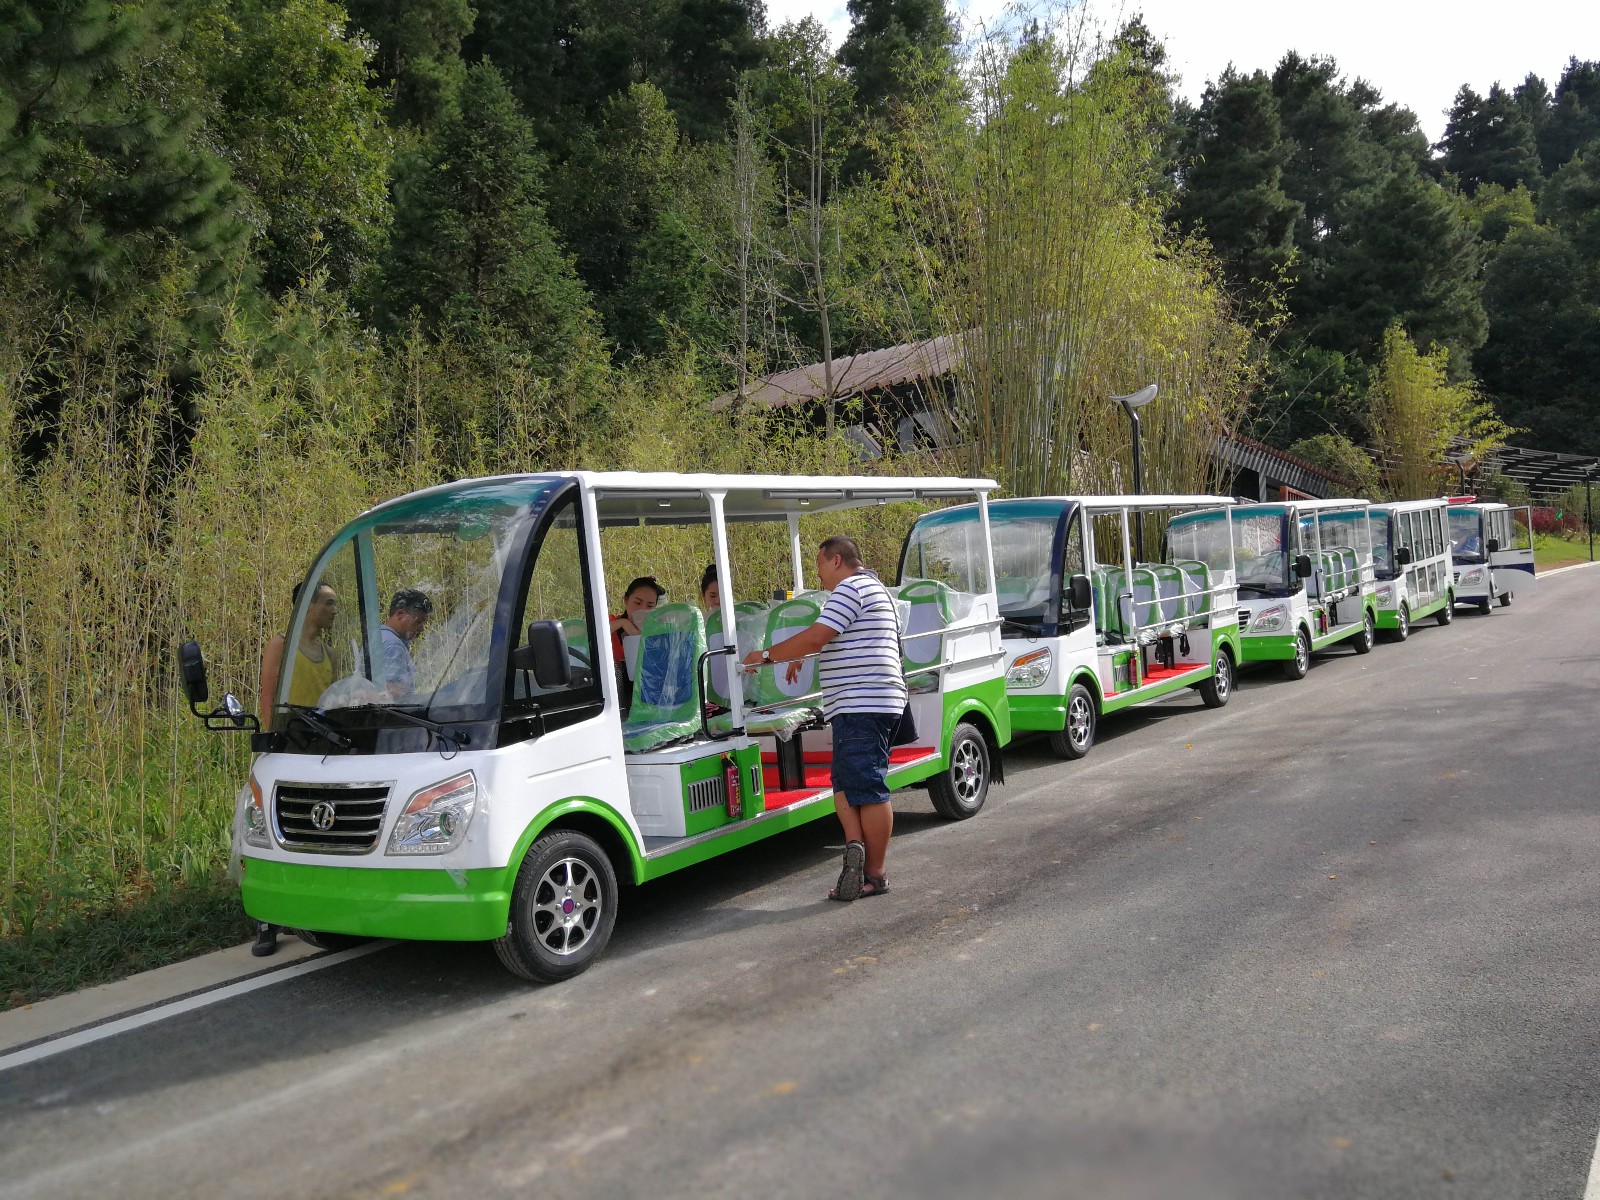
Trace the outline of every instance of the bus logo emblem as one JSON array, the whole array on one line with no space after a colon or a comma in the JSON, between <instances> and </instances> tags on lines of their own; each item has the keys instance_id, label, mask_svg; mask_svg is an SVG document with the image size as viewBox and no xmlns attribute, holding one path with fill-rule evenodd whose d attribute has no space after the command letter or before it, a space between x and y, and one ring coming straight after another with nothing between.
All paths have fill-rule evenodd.
<instances>
[{"instance_id":1,"label":"bus logo emblem","mask_svg":"<svg viewBox=\"0 0 1600 1200\"><path fill-rule=\"evenodd\" d=\"M336 822L336 811L334 805L327 801L320 801L312 807L310 814L311 821L316 830L323 832L330 830Z\"/></svg>"}]
</instances>

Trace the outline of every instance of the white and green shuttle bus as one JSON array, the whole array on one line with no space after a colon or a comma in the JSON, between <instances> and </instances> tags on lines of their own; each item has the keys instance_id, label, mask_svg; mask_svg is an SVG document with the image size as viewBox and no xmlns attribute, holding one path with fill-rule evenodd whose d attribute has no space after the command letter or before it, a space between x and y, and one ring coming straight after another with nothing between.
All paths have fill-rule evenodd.
<instances>
[{"instance_id":1,"label":"white and green shuttle bus","mask_svg":"<svg viewBox=\"0 0 1600 1200\"><path fill-rule=\"evenodd\" d=\"M1442 498L1379 504L1369 509L1374 567L1377 628L1396 641L1405 641L1414 622L1432 615L1440 625L1449 625L1453 619L1455 595L1446 499Z\"/></svg>"},{"instance_id":2,"label":"white and green shuttle bus","mask_svg":"<svg viewBox=\"0 0 1600 1200\"><path fill-rule=\"evenodd\" d=\"M574 472L489 478L434 487L375 507L339 531L311 566L291 621L275 704L252 739L255 752L235 824L244 906L251 918L301 930L324 946L346 936L492 941L509 970L550 983L582 972L604 949L616 919L619 882L639 884L833 813L829 732L814 687L814 660L791 682L785 664L742 673L735 659L813 624L826 595L805 590L816 543L832 532L826 513L905 500L973 500L980 516L962 547L975 558L960 577L984 582L973 591L922 586L903 599L916 621L916 741L892 751L890 787L926 784L940 813L958 819L979 811L1011 734L985 509L993 481L964 479L741 476ZM664 602L641 617L630 687L614 652L608 620L604 530L657 526L701 526L720 579L720 608L706 616L696 605ZM787 523L788 562L735 562L728 527L745 522ZM216 729L255 725L231 696L209 713L200 648L189 642L181 653L190 705ZM384 630L390 597L403 588L425 593L434 614L423 634L398 650ZM759 603L775 569L791 579L793 599ZM410 671L393 669L396 653L411 658Z\"/></svg>"},{"instance_id":3,"label":"white and green shuttle bus","mask_svg":"<svg viewBox=\"0 0 1600 1200\"><path fill-rule=\"evenodd\" d=\"M1312 654L1347 640L1358 654L1370 653L1375 642L1376 616L1368 502L1363 499L1308 499L1236 507L1232 512L1244 662L1279 661L1288 679L1301 679L1309 671Z\"/></svg>"},{"instance_id":4,"label":"white and green shuttle bus","mask_svg":"<svg viewBox=\"0 0 1600 1200\"><path fill-rule=\"evenodd\" d=\"M1500 502L1478 502L1471 497L1450 497L1448 511L1455 579L1455 602L1475 605L1486 615L1494 602L1507 608L1518 590L1531 591L1535 577L1531 507L1515 508Z\"/></svg>"},{"instance_id":5,"label":"white and green shuttle bus","mask_svg":"<svg viewBox=\"0 0 1600 1200\"><path fill-rule=\"evenodd\" d=\"M1044 731L1057 755L1074 760L1090 751L1100 717L1189 688L1197 689L1206 705L1216 708L1228 702L1240 653L1229 498L1198 495L1138 495L1010 499L946 509L920 518L908 537L901 561L900 580L928 579L959 588L989 590L989 580L959 574L980 561L969 549L980 542L985 514L990 526L1006 663L1006 686L1013 729ZM1166 552L1159 561L1143 561L1143 534L1155 534L1165 525Z\"/></svg>"}]
</instances>

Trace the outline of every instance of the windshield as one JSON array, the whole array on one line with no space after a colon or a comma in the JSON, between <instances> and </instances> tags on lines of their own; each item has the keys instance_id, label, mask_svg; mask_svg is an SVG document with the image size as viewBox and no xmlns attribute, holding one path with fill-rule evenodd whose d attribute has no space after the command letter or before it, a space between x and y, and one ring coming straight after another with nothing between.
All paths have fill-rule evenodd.
<instances>
[{"instance_id":1,"label":"windshield","mask_svg":"<svg viewBox=\"0 0 1600 1200\"><path fill-rule=\"evenodd\" d=\"M341 532L324 552L301 594L289 635L275 709L314 707L330 713L400 709L448 720L481 720L489 714L491 670L505 571L519 562L530 524L562 484L558 481L520 479L488 481L409 497L364 515Z\"/></svg>"},{"instance_id":2,"label":"windshield","mask_svg":"<svg viewBox=\"0 0 1600 1200\"><path fill-rule=\"evenodd\" d=\"M1369 511L1369 522L1372 551L1376 578L1383 580L1393 579L1395 575L1395 567L1393 559L1393 529L1394 515L1387 512Z\"/></svg>"},{"instance_id":3,"label":"windshield","mask_svg":"<svg viewBox=\"0 0 1600 1200\"><path fill-rule=\"evenodd\" d=\"M1287 543L1287 523L1285 511L1279 509L1262 510L1235 510L1233 517L1234 545L1239 587L1260 591L1283 591L1289 588L1290 555Z\"/></svg>"},{"instance_id":4,"label":"windshield","mask_svg":"<svg viewBox=\"0 0 1600 1200\"><path fill-rule=\"evenodd\" d=\"M978 507L969 505L925 515L918 520L908 536L900 571L900 583L922 579L935 580L958 592L983 593L989 590L986 559ZM991 527L997 518L991 508Z\"/></svg>"},{"instance_id":5,"label":"windshield","mask_svg":"<svg viewBox=\"0 0 1600 1200\"><path fill-rule=\"evenodd\" d=\"M1453 558L1459 561L1472 562L1482 562L1484 558L1481 527L1482 519L1479 510L1451 508L1449 512L1450 533Z\"/></svg>"},{"instance_id":6,"label":"windshield","mask_svg":"<svg viewBox=\"0 0 1600 1200\"><path fill-rule=\"evenodd\" d=\"M1320 549L1325 552L1337 549L1349 549L1355 551L1355 562L1364 567L1369 561L1369 525L1366 509L1352 510L1319 514L1317 522L1320 536Z\"/></svg>"},{"instance_id":7,"label":"windshield","mask_svg":"<svg viewBox=\"0 0 1600 1200\"><path fill-rule=\"evenodd\" d=\"M1172 519L1167 534L1169 560L1176 563L1199 561L1213 572L1228 572L1234 569L1233 545L1230 539L1227 513L1221 509L1177 515Z\"/></svg>"}]
</instances>

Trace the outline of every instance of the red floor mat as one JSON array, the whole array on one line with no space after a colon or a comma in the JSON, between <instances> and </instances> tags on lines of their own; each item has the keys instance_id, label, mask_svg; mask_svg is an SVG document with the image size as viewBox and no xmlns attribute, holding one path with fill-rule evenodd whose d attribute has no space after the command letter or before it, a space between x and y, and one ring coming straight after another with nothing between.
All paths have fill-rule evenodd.
<instances>
[{"instance_id":1,"label":"red floor mat","mask_svg":"<svg viewBox=\"0 0 1600 1200\"><path fill-rule=\"evenodd\" d=\"M1160 666L1153 667L1146 671L1144 681L1146 685L1165 681L1203 669L1208 664L1184 663L1171 668Z\"/></svg>"}]
</instances>

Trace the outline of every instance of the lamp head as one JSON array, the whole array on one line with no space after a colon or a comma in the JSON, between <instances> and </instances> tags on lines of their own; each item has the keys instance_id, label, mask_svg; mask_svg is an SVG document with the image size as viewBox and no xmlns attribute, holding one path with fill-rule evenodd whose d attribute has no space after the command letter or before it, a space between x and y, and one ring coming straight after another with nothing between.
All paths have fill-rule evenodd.
<instances>
[{"instance_id":1,"label":"lamp head","mask_svg":"<svg viewBox=\"0 0 1600 1200\"><path fill-rule=\"evenodd\" d=\"M1113 402L1121 404L1130 410L1139 408L1154 400L1158 393L1159 388L1157 384L1152 383L1133 393L1125 395L1114 395L1110 397Z\"/></svg>"}]
</instances>

